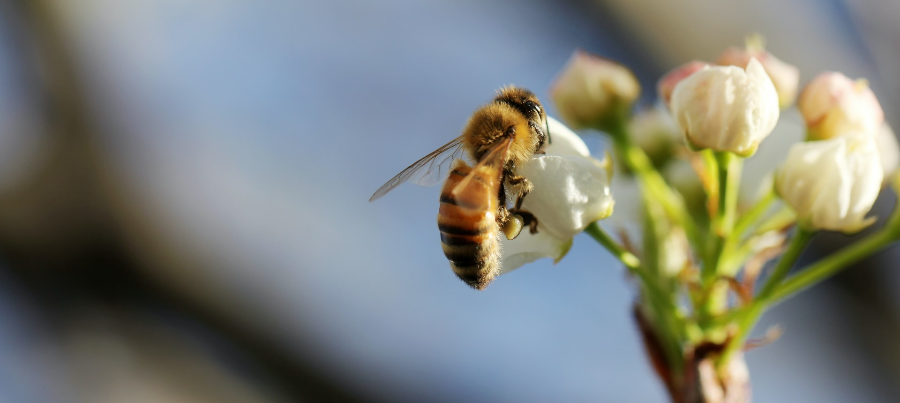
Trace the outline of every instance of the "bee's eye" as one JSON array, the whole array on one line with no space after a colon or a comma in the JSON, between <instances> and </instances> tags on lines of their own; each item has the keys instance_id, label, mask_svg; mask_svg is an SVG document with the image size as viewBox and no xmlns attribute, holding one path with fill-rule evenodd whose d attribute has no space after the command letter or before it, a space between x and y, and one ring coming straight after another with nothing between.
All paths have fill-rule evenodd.
<instances>
[{"instance_id":1,"label":"bee's eye","mask_svg":"<svg viewBox=\"0 0 900 403\"><path fill-rule=\"evenodd\" d=\"M536 103L532 101L526 101L525 103L528 108L536 112L540 115L542 111L542 110L541 106Z\"/></svg>"}]
</instances>

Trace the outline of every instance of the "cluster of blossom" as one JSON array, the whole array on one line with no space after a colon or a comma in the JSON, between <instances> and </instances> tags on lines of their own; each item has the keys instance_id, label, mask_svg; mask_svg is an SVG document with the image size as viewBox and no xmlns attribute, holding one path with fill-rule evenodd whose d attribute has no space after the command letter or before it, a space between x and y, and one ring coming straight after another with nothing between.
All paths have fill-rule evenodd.
<instances>
[{"instance_id":1,"label":"cluster of blossom","mask_svg":"<svg viewBox=\"0 0 900 403\"><path fill-rule=\"evenodd\" d=\"M900 152L879 102L865 80L852 80L839 73L827 72L814 77L799 93L799 69L779 60L751 37L746 47L726 49L714 64L693 60L664 75L658 82L658 105L635 113L634 105L641 93L641 85L629 69L613 61L581 51L574 54L551 88L551 97L564 123L575 129L592 129L606 134L612 152L602 161L592 158L583 141L563 124L550 118L551 146L519 169L535 186L523 205L540 219L541 232L502 242L502 272L506 272L545 256L557 261L567 254L575 234L586 232L622 262L640 286L634 312L654 367L675 401L692 401L701 394L705 401L749 402L749 379L741 352L750 330L768 306L821 280L900 239L900 213L896 209L885 227L866 236L854 246L813 263L789 278L788 273L815 232L823 230L854 234L876 221L868 215L884 184L895 182ZM769 177L756 192L740 192L744 160L761 152L763 141L783 135L775 129L783 113L802 117L806 130L802 140L787 149L784 159L765 168ZM611 216L620 237L611 236L596 221ZM762 269L769 260L778 260L768 275ZM612 215L614 193L621 207ZM613 181L613 166L622 171Z\"/></svg>"},{"instance_id":2,"label":"cluster of blossom","mask_svg":"<svg viewBox=\"0 0 900 403\"><path fill-rule=\"evenodd\" d=\"M658 82L659 106L631 116L635 100L640 96L641 86L628 68L609 60L577 50L554 84L550 94L563 121L573 129L596 129L615 135L621 124L630 124L632 140L655 162L672 156L674 133L691 152L706 150L732 153L741 157L751 157L777 124L781 109L794 107L799 87L799 69L783 62L752 41L744 48L728 48L714 64L694 60L671 71ZM779 197L794 210L798 224L809 230L827 230L855 233L875 220L866 217L883 185L897 166L897 146L879 103L865 80L852 80L840 73L826 72L813 78L800 93L795 106L807 124L806 141L793 146L775 174L775 189ZM550 128L554 141L546 155L523 167L523 174L535 183L535 192L526 199L526 209L538 212L548 231L504 243L504 273L541 257L562 258L571 244L572 236L584 230L593 220L606 217L612 210L611 174L609 161L592 160L584 143L566 126L551 118ZM560 170L548 163L558 155L567 157L573 169Z\"/></svg>"}]
</instances>

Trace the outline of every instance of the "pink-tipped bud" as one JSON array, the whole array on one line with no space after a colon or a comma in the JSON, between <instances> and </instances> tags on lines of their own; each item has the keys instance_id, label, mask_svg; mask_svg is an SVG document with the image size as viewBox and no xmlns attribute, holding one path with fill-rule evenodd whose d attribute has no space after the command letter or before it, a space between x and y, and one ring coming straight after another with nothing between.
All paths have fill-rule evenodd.
<instances>
[{"instance_id":1,"label":"pink-tipped bud","mask_svg":"<svg viewBox=\"0 0 900 403\"><path fill-rule=\"evenodd\" d=\"M709 65L708 63L694 60L672 70L663 76L659 81L657 85L658 96L668 107L674 89L677 84L691 75Z\"/></svg>"},{"instance_id":2,"label":"pink-tipped bud","mask_svg":"<svg viewBox=\"0 0 900 403\"><path fill-rule=\"evenodd\" d=\"M803 90L798 100L798 107L807 125L807 137L811 140L818 140L829 139L851 132L856 133L864 133L874 136L881 127L884 120L884 114L879 102L869 87L867 81L862 79L854 81L840 73L832 72L825 72L814 78Z\"/></svg>"},{"instance_id":3,"label":"pink-tipped bud","mask_svg":"<svg viewBox=\"0 0 900 403\"><path fill-rule=\"evenodd\" d=\"M756 58L760 63L772 81L778 94L780 108L787 108L793 103L797 93L799 82L799 69L780 60L770 53L764 50L761 37L752 36L747 39L747 44L745 48L732 47L725 50L716 62L720 65L732 65L745 68L752 58Z\"/></svg>"},{"instance_id":4,"label":"pink-tipped bud","mask_svg":"<svg viewBox=\"0 0 900 403\"><path fill-rule=\"evenodd\" d=\"M556 79L550 90L551 96L565 122L574 129L589 128L605 128L612 124L617 124L628 116L633 103L640 94L640 85L631 71L619 63L583 51L578 49L572 56L564 69Z\"/></svg>"}]
</instances>

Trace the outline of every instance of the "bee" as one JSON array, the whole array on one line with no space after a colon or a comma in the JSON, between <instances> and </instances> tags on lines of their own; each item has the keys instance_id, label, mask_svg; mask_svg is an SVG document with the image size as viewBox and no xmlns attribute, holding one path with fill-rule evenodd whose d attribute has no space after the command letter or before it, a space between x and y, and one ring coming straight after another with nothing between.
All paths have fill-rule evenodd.
<instances>
[{"instance_id":1,"label":"bee","mask_svg":"<svg viewBox=\"0 0 900 403\"><path fill-rule=\"evenodd\" d=\"M499 238L501 231L510 239L514 239L526 224L532 234L538 231L538 219L521 208L524 199L533 189L532 182L516 173L516 168L538 153L550 140L546 114L539 100L530 90L509 86L499 90L494 100L476 110L466 124L460 136L415 162L380 187L368 201L375 201L403 182L410 181L424 186L432 185L447 175L440 197L440 206L437 220L443 250L455 274L471 287L482 291L500 273L500 251ZM475 164L469 166L464 157Z\"/></svg>"}]
</instances>

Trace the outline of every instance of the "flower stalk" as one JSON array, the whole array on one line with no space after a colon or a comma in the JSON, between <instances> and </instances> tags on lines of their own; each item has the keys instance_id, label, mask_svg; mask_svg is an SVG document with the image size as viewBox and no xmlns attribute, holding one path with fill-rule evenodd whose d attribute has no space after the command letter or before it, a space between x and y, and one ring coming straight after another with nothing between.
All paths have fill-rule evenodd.
<instances>
[{"instance_id":1,"label":"flower stalk","mask_svg":"<svg viewBox=\"0 0 900 403\"><path fill-rule=\"evenodd\" d=\"M617 156L638 178L648 193L662 206L668 217L682 227L693 245L700 247L700 236L696 224L684 204L681 195L672 189L652 163L650 159L642 149L634 145L630 138L630 134L625 124L612 125L610 130ZM697 252L702 254L702 250Z\"/></svg>"},{"instance_id":2,"label":"flower stalk","mask_svg":"<svg viewBox=\"0 0 900 403\"><path fill-rule=\"evenodd\" d=\"M727 364L732 355L742 347L751 329L756 323L768 305L767 301L799 258L815 233L799 228L793 238L789 247L778 263L762 289L744 315L738 321L737 331L728 343L719 360L719 366Z\"/></svg>"},{"instance_id":3,"label":"flower stalk","mask_svg":"<svg viewBox=\"0 0 900 403\"><path fill-rule=\"evenodd\" d=\"M773 304L779 302L831 277L849 266L882 250L894 242L900 240L900 210L896 206L886 226L852 245L821 260L811 265L787 280L766 298L768 303Z\"/></svg>"},{"instance_id":4,"label":"flower stalk","mask_svg":"<svg viewBox=\"0 0 900 403\"><path fill-rule=\"evenodd\" d=\"M777 196L771 188L758 200L754 206L740 217L736 224L728 241L732 245L739 243L741 239L754 224L759 224L760 220L770 209L772 204L777 200Z\"/></svg>"},{"instance_id":5,"label":"flower stalk","mask_svg":"<svg viewBox=\"0 0 900 403\"><path fill-rule=\"evenodd\" d=\"M600 226L597 222L593 222L583 231L588 234L605 248L615 257L619 260L629 269L633 271L641 268L641 263L639 258L624 248L607 233Z\"/></svg>"}]
</instances>

